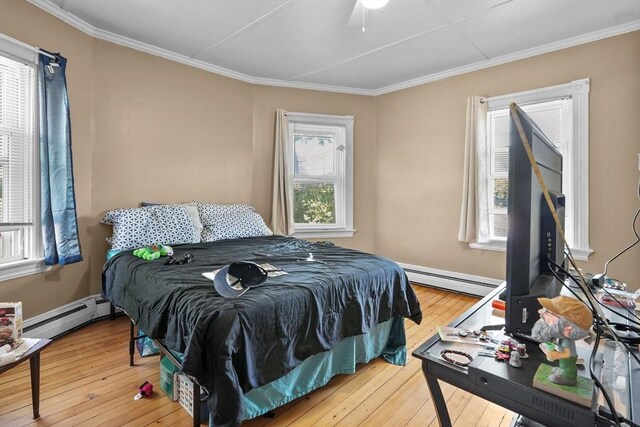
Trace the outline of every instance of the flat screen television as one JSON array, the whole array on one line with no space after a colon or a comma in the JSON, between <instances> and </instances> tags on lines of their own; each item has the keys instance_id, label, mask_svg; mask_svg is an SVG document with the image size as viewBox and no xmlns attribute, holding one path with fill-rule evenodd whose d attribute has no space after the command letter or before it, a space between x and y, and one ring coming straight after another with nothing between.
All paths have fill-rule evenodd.
<instances>
[{"instance_id":1,"label":"flat screen television","mask_svg":"<svg viewBox=\"0 0 640 427\"><path fill-rule=\"evenodd\" d=\"M562 155L531 118L516 105L512 104L510 120L508 186L508 231L507 235L505 311L505 331L511 334L528 336L531 332L533 325L539 318L538 311L541 307L537 300L540 296L551 298L560 294L562 283L551 273L547 259L551 259L559 265L564 265L564 245L549 207L523 144L521 135L516 126L516 118L522 123L523 132L530 145L534 157L564 229L565 198L562 192Z\"/></svg>"}]
</instances>

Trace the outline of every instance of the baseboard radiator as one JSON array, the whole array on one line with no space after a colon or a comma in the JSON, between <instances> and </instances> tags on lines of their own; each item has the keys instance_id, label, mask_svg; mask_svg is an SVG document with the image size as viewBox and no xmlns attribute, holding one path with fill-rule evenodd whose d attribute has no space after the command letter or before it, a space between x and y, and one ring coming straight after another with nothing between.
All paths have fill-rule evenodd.
<instances>
[{"instance_id":1,"label":"baseboard radiator","mask_svg":"<svg viewBox=\"0 0 640 427\"><path fill-rule=\"evenodd\" d=\"M503 280L471 275L409 264L402 263L398 263L405 271L410 281L416 283L425 285L450 291L479 296L485 296L501 284Z\"/></svg>"},{"instance_id":2,"label":"baseboard radiator","mask_svg":"<svg viewBox=\"0 0 640 427\"><path fill-rule=\"evenodd\" d=\"M41 338L54 338L110 314L110 303L99 295L93 295L60 307L29 319L25 319L23 323L23 335L26 337Z\"/></svg>"}]
</instances>

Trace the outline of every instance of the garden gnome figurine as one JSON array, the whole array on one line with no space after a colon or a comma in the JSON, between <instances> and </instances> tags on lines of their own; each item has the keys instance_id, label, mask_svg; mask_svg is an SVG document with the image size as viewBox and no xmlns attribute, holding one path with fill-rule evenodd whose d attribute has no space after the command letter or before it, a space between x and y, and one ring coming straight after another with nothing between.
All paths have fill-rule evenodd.
<instances>
[{"instance_id":1,"label":"garden gnome figurine","mask_svg":"<svg viewBox=\"0 0 640 427\"><path fill-rule=\"evenodd\" d=\"M531 335L533 339L541 342L540 347L550 361L559 360L559 367L554 369L548 380L556 384L573 386L577 384L577 369L576 365L577 357L575 341L590 336L590 330L593 320L592 312L581 301L565 296L559 296L552 299L546 298L537 298L543 308L539 310L540 318L534 325ZM548 345L551 340L555 345Z\"/></svg>"}]
</instances>

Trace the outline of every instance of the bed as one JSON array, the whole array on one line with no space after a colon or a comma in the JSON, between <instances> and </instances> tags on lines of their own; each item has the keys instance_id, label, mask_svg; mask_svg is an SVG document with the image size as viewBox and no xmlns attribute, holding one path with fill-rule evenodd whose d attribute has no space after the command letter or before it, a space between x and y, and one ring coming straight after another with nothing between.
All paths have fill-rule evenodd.
<instances>
[{"instance_id":1,"label":"bed","mask_svg":"<svg viewBox=\"0 0 640 427\"><path fill-rule=\"evenodd\" d=\"M165 265L162 259L147 261L136 257L129 251L120 252L106 262L102 277L103 295L115 306L123 309L131 319L151 337L161 339L171 350L182 353L182 369L209 392L208 404L212 425L235 425L323 385L335 374L355 371L355 363L366 362L381 355L391 363L404 364L406 355L403 317L419 323L422 317L419 303L403 271L397 264L381 257L335 246L327 242L315 243L284 236L260 236L181 245L174 248L176 258L191 253L194 261L180 265ZM253 261L287 273L269 278L264 285L252 288L240 298L226 299L219 296L205 274L236 261Z\"/></svg>"}]
</instances>

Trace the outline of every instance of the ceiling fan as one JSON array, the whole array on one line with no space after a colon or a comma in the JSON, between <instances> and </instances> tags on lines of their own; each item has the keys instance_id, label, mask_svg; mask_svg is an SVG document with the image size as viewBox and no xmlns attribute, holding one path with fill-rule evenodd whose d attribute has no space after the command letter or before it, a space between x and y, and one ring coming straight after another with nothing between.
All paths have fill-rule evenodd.
<instances>
[{"instance_id":1,"label":"ceiling fan","mask_svg":"<svg viewBox=\"0 0 640 427\"><path fill-rule=\"evenodd\" d=\"M366 31L365 24L365 19L369 12L373 10L377 10L382 8L388 4L389 0L356 0L355 4L348 22L348 27L352 27L361 26L363 32Z\"/></svg>"}]
</instances>

